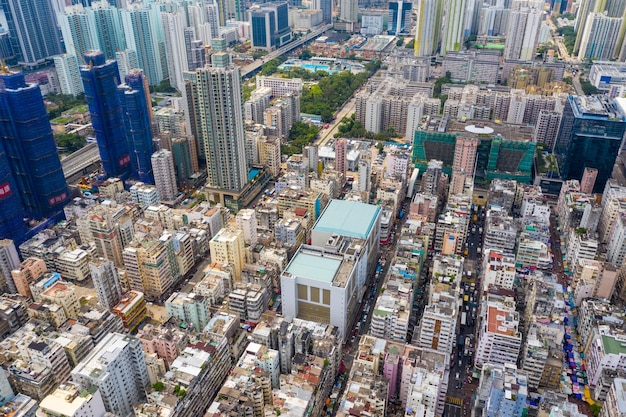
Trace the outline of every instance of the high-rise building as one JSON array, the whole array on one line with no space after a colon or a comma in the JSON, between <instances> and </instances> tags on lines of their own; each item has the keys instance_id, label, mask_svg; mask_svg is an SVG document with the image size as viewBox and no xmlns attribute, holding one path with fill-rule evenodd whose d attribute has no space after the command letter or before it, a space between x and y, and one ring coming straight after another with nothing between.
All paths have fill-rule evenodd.
<instances>
[{"instance_id":1,"label":"high-rise building","mask_svg":"<svg viewBox=\"0 0 626 417\"><path fill-rule=\"evenodd\" d=\"M11 272L19 266L20 262L19 257L14 242L9 239L0 240L0 293L7 292L13 294L17 293L17 291Z\"/></svg>"},{"instance_id":2,"label":"high-rise building","mask_svg":"<svg viewBox=\"0 0 626 417\"><path fill-rule=\"evenodd\" d=\"M452 180L450 186L450 194L462 194L468 178L473 179L475 169L477 150L480 143L479 139L472 137L457 136L452 169Z\"/></svg>"},{"instance_id":3,"label":"high-rise building","mask_svg":"<svg viewBox=\"0 0 626 417\"><path fill-rule=\"evenodd\" d=\"M287 2L270 2L253 6L249 11L251 27L252 47L256 49L263 49L271 51L284 45L292 39L292 34L288 22L289 7Z\"/></svg>"},{"instance_id":4,"label":"high-rise building","mask_svg":"<svg viewBox=\"0 0 626 417\"><path fill-rule=\"evenodd\" d=\"M238 192L242 190L248 181L248 174L245 151L245 138L242 97L239 70L231 62L229 54L222 52L218 52L212 55L212 65L198 70L190 74L193 106L190 111L194 112L197 133L206 158L209 185L214 188L230 191Z\"/></svg>"},{"instance_id":5,"label":"high-rise building","mask_svg":"<svg viewBox=\"0 0 626 417\"><path fill-rule=\"evenodd\" d=\"M106 61L104 55L101 51L89 51L85 56L86 65L82 66L80 70L86 98L88 104L95 136L97 141L104 175L108 177L118 177L124 180L128 179L131 173L131 160L125 133L124 119L117 89L119 78L118 66L116 61Z\"/></svg>"},{"instance_id":6,"label":"high-rise building","mask_svg":"<svg viewBox=\"0 0 626 417\"><path fill-rule=\"evenodd\" d=\"M194 172L191 160L190 145L194 142L193 138L187 138L183 137L181 138L174 138L172 141L172 151L177 182L179 188L185 188L188 182L188 180Z\"/></svg>"},{"instance_id":7,"label":"high-rise building","mask_svg":"<svg viewBox=\"0 0 626 417\"><path fill-rule=\"evenodd\" d=\"M348 142L344 139L337 139L335 143L335 171L336 171L342 174L342 181L346 181L347 164Z\"/></svg>"},{"instance_id":8,"label":"high-rise building","mask_svg":"<svg viewBox=\"0 0 626 417\"><path fill-rule=\"evenodd\" d=\"M187 48L191 42L187 43L185 34L185 30L188 26L185 10L180 10L173 12L161 12L161 19L164 33L165 43L167 53L168 71L171 86L180 91L184 90L183 72L190 70L188 63ZM195 40L195 35L193 39L189 39L189 41Z\"/></svg>"},{"instance_id":9,"label":"high-rise building","mask_svg":"<svg viewBox=\"0 0 626 417\"><path fill-rule=\"evenodd\" d=\"M151 163L151 157L153 153L153 140L151 126L151 100L145 77L140 69L134 69L125 75L125 83L118 86L118 95L125 128L126 140L130 153L130 163L133 176L141 182L153 184L154 180Z\"/></svg>"},{"instance_id":10,"label":"high-rise building","mask_svg":"<svg viewBox=\"0 0 626 417\"><path fill-rule=\"evenodd\" d=\"M450 51L459 51L463 43L463 33L466 10L466 6L467 0L452 0L446 3L444 14L441 25L442 29L441 49L440 53L443 55Z\"/></svg>"},{"instance_id":11,"label":"high-rise building","mask_svg":"<svg viewBox=\"0 0 626 417\"><path fill-rule=\"evenodd\" d=\"M243 231L239 229L224 228L213 237L209 243L211 257L212 261L222 265L230 265L233 270L233 281L237 282L241 281L241 275L245 262L245 244Z\"/></svg>"},{"instance_id":12,"label":"high-rise building","mask_svg":"<svg viewBox=\"0 0 626 417\"><path fill-rule=\"evenodd\" d=\"M86 52L99 49L100 46L96 31L98 29L90 18L90 14L80 3L72 6L67 6L62 13L57 14L58 23L61 30L66 51L70 54L78 56L83 56Z\"/></svg>"},{"instance_id":13,"label":"high-rise building","mask_svg":"<svg viewBox=\"0 0 626 417\"><path fill-rule=\"evenodd\" d=\"M3 87L0 93L0 133L14 181L17 187L15 191L19 196L25 209L24 215L40 218L47 217L61 210L68 201L70 196L55 143L47 112L38 84L26 83L23 73L3 72L0 76L0 83ZM6 182L3 188L10 192L10 181L7 188Z\"/></svg>"},{"instance_id":14,"label":"high-rise building","mask_svg":"<svg viewBox=\"0 0 626 417\"><path fill-rule=\"evenodd\" d=\"M10 168L8 157L1 142L0 143L0 240L5 238L14 239L21 242L26 232L26 225L23 219L24 207L20 198L16 184Z\"/></svg>"},{"instance_id":15,"label":"high-rise building","mask_svg":"<svg viewBox=\"0 0 626 417\"><path fill-rule=\"evenodd\" d=\"M555 146L554 151L558 159L560 173L563 179L581 179L586 167L596 168L598 172L593 191L601 193L612 173L613 168L626 131L626 100L620 98L610 101L604 96L574 96L570 95L565 104L558 137Z\"/></svg>"},{"instance_id":16,"label":"high-rise building","mask_svg":"<svg viewBox=\"0 0 626 417\"><path fill-rule=\"evenodd\" d=\"M117 51L125 51L127 47L120 16L118 9L113 5L111 5L112 1L102 0L98 1L93 1L88 11L92 16L92 22L95 27L98 40L99 49L102 50L107 60L117 59L116 54ZM131 68L136 68L139 66L135 65Z\"/></svg>"},{"instance_id":17,"label":"high-rise building","mask_svg":"<svg viewBox=\"0 0 626 417\"><path fill-rule=\"evenodd\" d=\"M57 388L54 392L43 399L40 404L37 413L43 416L48 416L63 415L69 417L102 417L107 413L99 389L94 390L82 391L76 386L72 384L63 384Z\"/></svg>"},{"instance_id":18,"label":"high-rise building","mask_svg":"<svg viewBox=\"0 0 626 417\"><path fill-rule=\"evenodd\" d=\"M358 0L341 0L340 7L340 17L339 15L340 20L353 23L358 22L358 8L359 4Z\"/></svg>"},{"instance_id":19,"label":"high-rise building","mask_svg":"<svg viewBox=\"0 0 626 417\"><path fill-rule=\"evenodd\" d=\"M550 151L553 147L558 134L562 113L558 111L540 110L535 127L534 138L535 142L545 144Z\"/></svg>"},{"instance_id":20,"label":"high-rise building","mask_svg":"<svg viewBox=\"0 0 626 417\"><path fill-rule=\"evenodd\" d=\"M621 35L621 30L624 19L623 17L611 17L604 13L590 13L587 17L578 54L578 60L596 59L599 60L609 60L619 56L619 48L618 41Z\"/></svg>"},{"instance_id":21,"label":"high-rise building","mask_svg":"<svg viewBox=\"0 0 626 417\"><path fill-rule=\"evenodd\" d=\"M83 87L80 76L78 59L76 55L68 54L54 56L54 63L57 74L58 80L62 94L72 95L75 96L83 92Z\"/></svg>"},{"instance_id":22,"label":"high-rise building","mask_svg":"<svg viewBox=\"0 0 626 417\"><path fill-rule=\"evenodd\" d=\"M18 56L18 64L27 67L38 67L54 56L64 53L61 45L55 12L51 2L38 0L4 0L0 5L4 14L4 18L10 34L13 51Z\"/></svg>"},{"instance_id":23,"label":"high-rise building","mask_svg":"<svg viewBox=\"0 0 626 417\"><path fill-rule=\"evenodd\" d=\"M333 0L314 0L312 9L322 10L322 17L324 24L328 24L333 22Z\"/></svg>"},{"instance_id":24,"label":"high-rise building","mask_svg":"<svg viewBox=\"0 0 626 417\"><path fill-rule=\"evenodd\" d=\"M411 31L411 22L412 2L401 0L391 0L388 5L389 13L388 34L398 36L396 35L407 34Z\"/></svg>"},{"instance_id":25,"label":"high-rise building","mask_svg":"<svg viewBox=\"0 0 626 417\"><path fill-rule=\"evenodd\" d=\"M115 333L110 333L92 350L90 354L75 367L71 374L71 379L83 389L88 389L93 386L98 387L107 411L119 415L133 415L133 405L145 400L145 390L149 384L148 371L139 339L132 336Z\"/></svg>"},{"instance_id":26,"label":"high-rise building","mask_svg":"<svg viewBox=\"0 0 626 417\"><path fill-rule=\"evenodd\" d=\"M167 75L168 67L164 56L165 52L164 42L159 37L160 29L157 24L156 19L153 19L154 12L149 8L141 3L132 3L127 6L127 8L119 10L122 22L123 32L126 38L127 48L136 51L139 64L139 68L143 69L148 79L150 85L159 85Z\"/></svg>"},{"instance_id":27,"label":"high-rise building","mask_svg":"<svg viewBox=\"0 0 626 417\"><path fill-rule=\"evenodd\" d=\"M155 183L161 201L174 201L178 192L176 185L176 180L174 163L172 153L167 150L161 150L154 153L151 158L154 175Z\"/></svg>"},{"instance_id":28,"label":"high-rise building","mask_svg":"<svg viewBox=\"0 0 626 417\"><path fill-rule=\"evenodd\" d=\"M110 310L121 301L122 291L119 279L115 265L113 262L101 258L89 263L89 267L94 286L100 305Z\"/></svg>"},{"instance_id":29,"label":"high-rise building","mask_svg":"<svg viewBox=\"0 0 626 417\"><path fill-rule=\"evenodd\" d=\"M624 0L584 0L579 3L579 8L576 14L575 28L576 32L576 37L573 54L580 54L582 44L585 37L585 32L590 32L589 24L593 24L594 20L599 17L588 18L593 14L600 14L607 18L620 18L624 17ZM621 46L624 36L621 30L615 33L620 33L616 47L616 53L620 52Z\"/></svg>"},{"instance_id":30,"label":"high-rise building","mask_svg":"<svg viewBox=\"0 0 626 417\"><path fill-rule=\"evenodd\" d=\"M592 194L595 183L597 177L598 171L596 168L586 167L584 171L583 176L580 182L580 192L587 194Z\"/></svg>"},{"instance_id":31,"label":"high-rise building","mask_svg":"<svg viewBox=\"0 0 626 417\"><path fill-rule=\"evenodd\" d=\"M534 58L539 36L539 32L543 18L543 2L535 0L514 0L511 5L511 10L508 23L507 40L504 57L513 60L532 61Z\"/></svg>"},{"instance_id":32,"label":"high-rise building","mask_svg":"<svg viewBox=\"0 0 626 417\"><path fill-rule=\"evenodd\" d=\"M435 53L438 45L441 26L442 8L442 0L419 0L415 2L416 24L416 30L414 46L414 50L415 56L429 56Z\"/></svg>"}]
</instances>

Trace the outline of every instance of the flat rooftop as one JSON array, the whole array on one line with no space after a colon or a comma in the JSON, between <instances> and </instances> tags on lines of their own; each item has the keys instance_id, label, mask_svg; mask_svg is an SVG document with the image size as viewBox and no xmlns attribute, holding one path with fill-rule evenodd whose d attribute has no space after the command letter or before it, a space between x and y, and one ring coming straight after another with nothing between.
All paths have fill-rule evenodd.
<instances>
[{"instance_id":1,"label":"flat rooftop","mask_svg":"<svg viewBox=\"0 0 626 417\"><path fill-rule=\"evenodd\" d=\"M375 223L377 216L381 209L377 206L358 202L341 200L331 200L327 207L318 220L313 229L316 231L356 238L366 239Z\"/></svg>"},{"instance_id":2,"label":"flat rooftop","mask_svg":"<svg viewBox=\"0 0 626 417\"><path fill-rule=\"evenodd\" d=\"M503 123L497 123L485 120L469 120L464 122L457 120L449 120L446 131L446 133L463 133L464 136L471 137L478 134L471 131L478 132L484 131L487 136L492 138L499 134L506 140L528 141L532 141L534 129L533 127ZM485 131L491 131L488 135Z\"/></svg>"},{"instance_id":3,"label":"flat rooftop","mask_svg":"<svg viewBox=\"0 0 626 417\"><path fill-rule=\"evenodd\" d=\"M341 265L342 261L340 258L319 256L302 252L298 252L294 257L288 266L286 271L292 275L317 281L331 283L336 275Z\"/></svg>"},{"instance_id":4,"label":"flat rooftop","mask_svg":"<svg viewBox=\"0 0 626 417\"><path fill-rule=\"evenodd\" d=\"M619 338L614 335L604 334L602 337L602 341L605 353L608 354L615 354L617 355L622 354L626 354L626 339L622 338Z\"/></svg>"}]
</instances>

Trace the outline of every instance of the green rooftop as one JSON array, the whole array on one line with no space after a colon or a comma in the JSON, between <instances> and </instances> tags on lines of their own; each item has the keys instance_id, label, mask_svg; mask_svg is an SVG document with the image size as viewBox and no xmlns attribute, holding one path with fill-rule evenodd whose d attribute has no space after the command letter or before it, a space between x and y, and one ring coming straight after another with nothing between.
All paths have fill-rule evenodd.
<instances>
[{"instance_id":1,"label":"green rooftop","mask_svg":"<svg viewBox=\"0 0 626 417\"><path fill-rule=\"evenodd\" d=\"M361 239L367 238L380 212L380 207L374 205L351 201L337 200L331 200L326 209L318 220L313 229L317 231L323 232Z\"/></svg>"},{"instance_id":2,"label":"green rooftop","mask_svg":"<svg viewBox=\"0 0 626 417\"><path fill-rule=\"evenodd\" d=\"M286 272L298 277L330 283L332 282L341 264L341 259L337 259L313 255L305 253L299 252L294 257L287 268Z\"/></svg>"},{"instance_id":3,"label":"green rooftop","mask_svg":"<svg viewBox=\"0 0 626 417\"><path fill-rule=\"evenodd\" d=\"M605 353L608 354L626 354L626 342L618 340L616 337L608 335L602 335L602 341Z\"/></svg>"}]
</instances>

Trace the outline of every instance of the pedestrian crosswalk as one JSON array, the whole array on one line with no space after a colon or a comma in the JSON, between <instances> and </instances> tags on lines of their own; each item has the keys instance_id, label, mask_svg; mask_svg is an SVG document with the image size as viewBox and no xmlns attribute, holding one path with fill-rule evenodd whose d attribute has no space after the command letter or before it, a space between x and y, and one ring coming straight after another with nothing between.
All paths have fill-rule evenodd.
<instances>
[{"instance_id":1,"label":"pedestrian crosswalk","mask_svg":"<svg viewBox=\"0 0 626 417\"><path fill-rule=\"evenodd\" d=\"M447 396L446 397L446 403L449 403L461 406L463 405L463 399L455 397Z\"/></svg>"}]
</instances>

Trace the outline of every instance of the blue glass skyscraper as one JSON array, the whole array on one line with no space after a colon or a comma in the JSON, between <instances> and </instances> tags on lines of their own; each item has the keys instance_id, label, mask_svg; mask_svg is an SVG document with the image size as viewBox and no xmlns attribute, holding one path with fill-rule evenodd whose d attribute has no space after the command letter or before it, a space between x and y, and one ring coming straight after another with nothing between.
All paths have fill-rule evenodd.
<instances>
[{"instance_id":1,"label":"blue glass skyscraper","mask_svg":"<svg viewBox=\"0 0 626 417\"><path fill-rule=\"evenodd\" d=\"M106 61L104 55L101 51L91 51L85 54L86 65L81 66L80 72L89 109L93 128L102 162L102 168L106 177L116 177L127 180L131 173L131 164L122 111L117 90L119 83L119 74L117 62L112 60Z\"/></svg>"},{"instance_id":2,"label":"blue glass skyscraper","mask_svg":"<svg viewBox=\"0 0 626 417\"><path fill-rule=\"evenodd\" d=\"M45 218L59 212L69 200L69 193L54 140L53 134L39 85L26 83L23 73L11 73L6 71L0 74L0 140L8 158L11 172L20 198L25 209L24 215L35 218Z\"/></svg>"},{"instance_id":3,"label":"blue glass skyscraper","mask_svg":"<svg viewBox=\"0 0 626 417\"><path fill-rule=\"evenodd\" d=\"M0 240L5 238L21 241L26 231L25 224L23 220L24 211L24 207L21 202L18 190L12 175L9 165L8 158L0 140Z\"/></svg>"},{"instance_id":4,"label":"blue glass skyscraper","mask_svg":"<svg viewBox=\"0 0 626 417\"><path fill-rule=\"evenodd\" d=\"M150 116L149 112L147 91L145 87L145 78L141 70L135 69L129 72L125 77L125 84L118 85L118 91L126 132L126 137L131 158L132 175L137 179L145 183L154 184L154 179L152 171L151 156L153 153L153 147Z\"/></svg>"},{"instance_id":5,"label":"blue glass skyscraper","mask_svg":"<svg viewBox=\"0 0 626 417\"><path fill-rule=\"evenodd\" d=\"M570 95L565 103L560 127L554 150L559 162L559 171L563 179L582 179L585 168L596 168L598 172L594 186L593 193L603 192L606 183L610 177L626 133L626 103L621 99L610 101L606 96L576 96Z\"/></svg>"}]
</instances>

